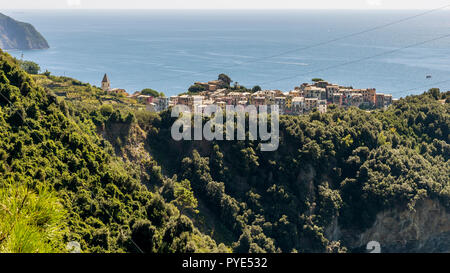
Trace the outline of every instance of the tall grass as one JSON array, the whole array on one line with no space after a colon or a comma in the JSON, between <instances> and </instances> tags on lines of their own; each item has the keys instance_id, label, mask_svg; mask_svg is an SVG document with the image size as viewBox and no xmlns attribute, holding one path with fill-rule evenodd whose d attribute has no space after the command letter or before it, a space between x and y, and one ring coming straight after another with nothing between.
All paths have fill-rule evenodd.
<instances>
[{"instance_id":1,"label":"tall grass","mask_svg":"<svg viewBox=\"0 0 450 273\"><path fill-rule=\"evenodd\" d=\"M63 236L66 228L65 221L66 213L56 196L48 190L43 187L39 187L35 190L31 190L25 185L12 182L4 182L0 181L0 252L15 253L51 253L64 251Z\"/></svg>"}]
</instances>

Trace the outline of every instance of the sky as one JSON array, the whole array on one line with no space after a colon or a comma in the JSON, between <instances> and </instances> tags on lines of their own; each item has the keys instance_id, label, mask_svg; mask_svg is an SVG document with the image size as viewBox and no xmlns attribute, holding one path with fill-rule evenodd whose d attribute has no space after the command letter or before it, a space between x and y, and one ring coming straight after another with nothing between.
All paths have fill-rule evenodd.
<instances>
[{"instance_id":1,"label":"sky","mask_svg":"<svg viewBox=\"0 0 450 273\"><path fill-rule=\"evenodd\" d=\"M12 0L0 0L0 9L432 9L444 6L450 4L450 0Z\"/></svg>"}]
</instances>

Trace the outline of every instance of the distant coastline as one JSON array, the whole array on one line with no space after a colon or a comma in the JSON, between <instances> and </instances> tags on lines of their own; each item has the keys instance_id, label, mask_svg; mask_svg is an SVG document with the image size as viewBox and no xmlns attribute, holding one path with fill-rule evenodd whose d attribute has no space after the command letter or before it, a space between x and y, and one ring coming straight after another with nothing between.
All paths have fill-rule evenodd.
<instances>
[{"instance_id":1,"label":"distant coastline","mask_svg":"<svg viewBox=\"0 0 450 273\"><path fill-rule=\"evenodd\" d=\"M34 26L28 23L21 22L14 19L1 13L0 14L0 48L7 50L27 50L44 49L48 49L49 45L46 39L36 30Z\"/></svg>"}]
</instances>

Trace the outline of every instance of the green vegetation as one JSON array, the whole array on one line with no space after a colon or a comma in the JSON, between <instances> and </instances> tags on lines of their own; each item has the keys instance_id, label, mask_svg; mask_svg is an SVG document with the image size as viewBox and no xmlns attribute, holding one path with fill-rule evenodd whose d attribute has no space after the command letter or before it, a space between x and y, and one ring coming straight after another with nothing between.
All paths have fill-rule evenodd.
<instances>
[{"instance_id":1,"label":"green vegetation","mask_svg":"<svg viewBox=\"0 0 450 273\"><path fill-rule=\"evenodd\" d=\"M42 74L35 75L31 75L36 84L43 87L46 92L51 92L59 98L64 100L66 103L70 103L72 107L75 107L80 110L86 108L90 110L96 109L105 105L109 105L117 109L121 110L125 109L130 110L134 110L145 109L145 105L140 103L135 99L109 92L106 92L96 86L92 86L88 83L83 83L73 78L62 76L54 76L49 72L47 71Z\"/></svg>"},{"instance_id":2,"label":"green vegetation","mask_svg":"<svg viewBox=\"0 0 450 273\"><path fill-rule=\"evenodd\" d=\"M4 49L44 49L49 48L48 44L44 37L30 24L22 22L17 21L12 18L0 13L0 47Z\"/></svg>"},{"instance_id":3,"label":"green vegetation","mask_svg":"<svg viewBox=\"0 0 450 273\"><path fill-rule=\"evenodd\" d=\"M235 82L234 86L230 88L229 89L235 92L250 92L250 93L254 91L251 89L249 89L242 85L238 85L240 84L237 82Z\"/></svg>"},{"instance_id":4,"label":"green vegetation","mask_svg":"<svg viewBox=\"0 0 450 273\"><path fill-rule=\"evenodd\" d=\"M27 253L50 252L60 252L64 249L63 240L63 236L66 225L66 213L63 208L59 199L52 193L41 186L37 187L35 193L25 185L10 181L2 181L4 184L0 186L0 227L0 253Z\"/></svg>"},{"instance_id":5,"label":"green vegetation","mask_svg":"<svg viewBox=\"0 0 450 273\"><path fill-rule=\"evenodd\" d=\"M262 90L260 86L258 85L257 85L253 87L251 91L254 93L255 92L261 91Z\"/></svg>"},{"instance_id":6,"label":"green vegetation","mask_svg":"<svg viewBox=\"0 0 450 273\"><path fill-rule=\"evenodd\" d=\"M144 89L141 92L142 95L149 95L155 97L165 97L165 94L163 92L159 92L155 90L148 88Z\"/></svg>"},{"instance_id":7,"label":"green vegetation","mask_svg":"<svg viewBox=\"0 0 450 273\"><path fill-rule=\"evenodd\" d=\"M195 205L187 182L180 182L184 190L177 189L173 204L165 201L158 190L164 183L177 185L177 180L163 179L158 164L150 159L142 164L148 168L141 171L115 155L111 144L96 134L97 128L89 111L80 105L83 101L65 101L46 91L18 66L18 62L5 53L0 53L0 169L0 250L7 252L52 252L65 251L65 244L70 241L79 241L83 252L188 252L229 251L222 245L218 247L214 241L200 232L186 216L181 215L177 205L181 202L180 208L185 209ZM122 115L119 110L112 112L110 108L104 106L98 113L107 124L120 123L131 124L134 119L132 114ZM97 88L71 81L72 85L55 85L56 89L70 90L75 86L97 92ZM63 82L67 84L68 78L54 78ZM38 76L38 80L48 80L47 76ZM146 181L147 187L141 182Z\"/></svg>"},{"instance_id":8,"label":"green vegetation","mask_svg":"<svg viewBox=\"0 0 450 273\"><path fill-rule=\"evenodd\" d=\"M332 241L326 231L333 221L337 221L342 230L357 234L373 224L377 213L389 208L400 207L413 210L419 201L425 199L439 200L445 207L450 209L450 185L448 180L450 147L449 143L449 105L441 103L450 97L450 92L441 93L434 89L420 96L411 96L399 101L385 111L379 110L369 112L353 108L347 109L335 108L324 114L317 112L302 116L282 116L280 122L280 146L276 152L261 152L257 141L182 142L178 144L170 139L171 119L166 112L161 115L161 119L150 126L159 128L146 138L158 161L172 173L190 181L195 195L199 201L204 202L212 212L211 221L218 221L232 234L233 250L239 252L336 252L349 251L344 237L341 241Z\"/></svg>"},{"instance_id":9,"label":"green vegetation","mask_svg":"<svg viewBox=\"0 0 450 273\"><path fill-rule=\"evenodd\" d=\"M36 63L31 61L19 61L20 67L26 72L30 74L38 74L40 70L40 66Z\"/></svg>"},{"instance_id":10,"label":"green vegetation","mask_svg":"<svg viewBox=\"0 0 450 273\"><path fill-rule=\"evenodd\" d=\"M222 82L223 82L223 86L220 87L222 88L229 88L232 81L230 77L227 75L222 73L218 75L218 80Z\"/></svg>"},{"instance_id":11,"label":"green vegetation","mask_svg":"<svg viewBox=\"0 0 450 273\"><path fill-rule=\"evenodd\" d=\"M188 90L189 93L197 93L201 92L206 91L206 89L203 85L195 84L191 86L190 86Z\"/></svg>"}]
</instances>

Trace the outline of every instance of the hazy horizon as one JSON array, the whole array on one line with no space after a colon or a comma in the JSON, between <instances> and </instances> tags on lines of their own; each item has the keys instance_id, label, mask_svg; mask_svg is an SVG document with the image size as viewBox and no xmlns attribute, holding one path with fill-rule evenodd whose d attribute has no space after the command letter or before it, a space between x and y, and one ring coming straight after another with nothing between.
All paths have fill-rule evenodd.
<instances>
[{"instance_id":1,"label":"hazy horizon","mask_svg":"<svg viewBox=\"0 0 450 273\"><path fill-rule=\"evenodd\" d=\"M316 11L421 11L421 10L425 11L432 9L422 8L386 9L369 9L347 8L342 8L338 9L332 8L273 8L269 9L247 8L231 8L227 9L217 8L210 8L206 9L198 8L191 8L187 9L179 8L138 8L103 8L105 9L97 8L33 8L0 8L0 10L22 11L49 11L47 10L56 11L76 11L80 10L93 11L103 11L120 10L137 11L141 10L152 11L157 11L161 10L166 11L206 11L210 10L215 11L275 11L309 11L307 10ZM444 8L441 10L450 11L450 8Z\"/></svg>"},{"instance_id":2,"label":"hazy horizon","mask_svg":"<svg viewBox=\"0 0 450 273\"><path fill-rule=\"evenodd\" d=\"M343 1L327 0L306 1L288 0L279 0L275 2L270 0L192 0L188 1L178 0L152 1L134 0L123 1L119 0L43 0L17 0L13 2L2 3L2 9L8 10L13 9L94 9L98 10L103 9L107 10L114 9L137 9L164 10L168 9L173 10L244 10L272 10L277 9L324 10L347 10L405 10L434 9L442 7L450 3L445 0L430 0L426 2L419 0L348 0Z\"/></svg>"}]
</instances>

